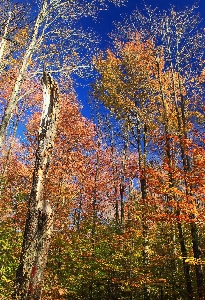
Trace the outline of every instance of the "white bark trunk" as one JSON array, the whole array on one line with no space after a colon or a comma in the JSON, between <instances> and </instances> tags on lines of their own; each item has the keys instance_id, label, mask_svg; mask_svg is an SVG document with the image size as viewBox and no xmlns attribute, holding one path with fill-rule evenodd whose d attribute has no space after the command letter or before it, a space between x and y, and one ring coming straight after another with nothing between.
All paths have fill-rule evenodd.
<instances>
[{"instance_id":1,"label":"white bark trunk","mask_svg":"<svg viewBox=\"0 0 205 300\"><path fill-rule=\"evenodd\" d=\"M58 88L57 84L48 73L44 72L42 81L44 100L43 110L39 132L38 143L38 148L36 154L36 159L31 192L29 202L29 207L25 230L21 257L19 267L17 271L16 280L15 293L13 299L23 300L32 299L36 300L41 299L41 294L43 283L43 275L46 264L48 251L52 233L53 217L52 207L48 201L44 199L45 182L52 154L59 116Z\"/></svg>"},{"instance_id":2,"label":"white bark trunk","mask_svg":"<svg viewBox=\"0 0 205 300\"><path fill-rule=\"evenodd\" d=\"M12 92L10 99L5 110L1 125L0 126L0 147L1 147L4 141L6 135L6 131L10 121L13 115L13 112L20 98L19 96L20 96L21 85L28 67L29 61L32 57L37 41L39 33L39 28L42 21L46 15L47 5L47 1L44 1L42 8L36 20L34 27L34 29L31 41L24 55L21 67L13 89Z\"/></svg>"},{"instance_id":3,"label":"white bark trunk","mask_svg":"<svg viewBox=\"0 0 205 300\"><path fill-rule=\"evenodd\" d=\"M2 69L2 67L3 63L2 65L3 56L5 55L5 51L7 40L6 40L8 32L10 20L11 20L11 12L9 12L7 21L5 26L4 33L2 37L2 39L0 43L0 72Z\"/></svg>"}]
</instances>

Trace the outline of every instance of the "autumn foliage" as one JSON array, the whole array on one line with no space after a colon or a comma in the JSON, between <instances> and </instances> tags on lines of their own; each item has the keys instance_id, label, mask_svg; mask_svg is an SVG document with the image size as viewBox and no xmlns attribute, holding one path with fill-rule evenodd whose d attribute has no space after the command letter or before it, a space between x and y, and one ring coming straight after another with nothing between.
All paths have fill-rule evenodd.
<instances>
[{"instance_id":1,"label":"autumn foliage","mask_svg":"<svg viewBox=\"0 0 205 300\"><path fill-rule=\"evenodd\" d=\"M197 76L192 70L192 61L187 62L190 68L184 66L184 61L176 51L170 52L169 33L175 31L166 31L165 25L159 29L164 32L163 39L135 29L128 41L115 39L115 47L93 57L93 64L96 74L91 89L93 103L102 103L106 108L106 118L100 110L96 112L97 123L82 116L80 103L73 88L73 82L69 76L66 80L54 75L60 86L60 114L57 133L45 185L44 198L49 200L52 206L54 217L53 233L45 275L45 281L42 300L77 299L94 300L127 299L148 300L205 299L203 267L205 263L205 240L204 233L205 211L205 178L204 93L204 61L201 60ZM16 269L19 261L38 142L38 133L42 110L42 92L39 77L30 75L37 66L31 61L21 86L18 103L13 113L1 151L0 162L0 223L0 242L2 253L0 260L0 299L12 299ZM0 79L0 107L4 112L12 94L12 90L19 75L19 66L22 58L16 60L15 55L8 69L3 68ZM28 33L27 27L14 32L15 39L19 42L23 36L27 41ZM1 64L8 66L8 62L5 57Z\"/></svg>"}]
</instances>

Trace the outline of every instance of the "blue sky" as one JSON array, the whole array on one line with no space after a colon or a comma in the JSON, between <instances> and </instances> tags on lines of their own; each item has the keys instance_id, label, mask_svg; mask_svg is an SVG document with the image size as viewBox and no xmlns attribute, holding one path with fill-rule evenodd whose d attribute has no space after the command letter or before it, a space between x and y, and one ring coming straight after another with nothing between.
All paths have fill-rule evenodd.
<instances>
[{"instance_id":1,"label":"blue sky","mask_svg":"<svg viewBox=\"0 0 205 300\"><path fill-rule=\"evenodd\" d=\"M153 8L158 7L161 11L169 9L171 4L175 6L176 10L180 10L185 8L185 6L190 6L197 2L196 1L184 0L132 0L128 0L126 6L117 7L113 4L109 4L109 9L105 11L101 11L99 15L98 21L96 23L90 20L85 20L85 25L87 21L87 26L93 26L96 32L100 34L104 41L103 45L108 44L107 34L113 29L114 29L113 24L114 21L121 21L123 15L129 15L137 8L143 11L144 7L144 3L149 6ZM205 17L205 1L202 0L198 2L199 9L198 10L200 13L202 18ZM202 27L205 27L205 19L203 21ZM105 41L107 39L107 44Z\"/></svg>"},{"instance_id":2,"label":"blue sky","mask_svg":"<svg viewBox=\"0 0 205 300\"><path fill-rule=\"evenodd\" d=\"M110 47L112 42L107 35L114 29L113 21L122 21L122 17L128 16L137 8L142 11L144 8L144 3L145 3L153 8L158 7L160 11L166 10L170 8L170 5L174 5L177 11L183 9L187 6L192 6L195 2L194 0L152 0L128 0L126 6L116 7L114 4L110 3L108 9L100 12L97 20L95 21L91 18L84 18L80 22L85 29L89 27L93 29L101 39L100 48L104 50ZM84 106L82 110L83 115L90 118L90 109L87 103L88 97L88 89L89 81L82 81L86 86L76 86L76 90L78 97L78 99ZM203 20L200 27L205 28L205 0L198 1L199 11ZM36 0L20 0L23 2L35 5ZM77 79L77 84L79 81ZM13 0L14 2L17 0Z\"/></svg>"},{"instance_id":3,"label":"blue sky","mask_svg":"<svg viewBox=\"0 0 205 300\"><path fill-rule=\"evenodd\" d=\"M196 1L184 0L144 0L146 1L138 0L128 0L127 5L122 7L116 7L112 4L110 4L110 9L100 14L99 19L99 26L94 27L103 36L107 33L108 33L113 29L112 22L116 20L121 20L122 18L121 16L126 14L129 15L136 7L141 10L145 9L144 8L144 3L147 5L151 6L153 8L158 7L160 11L170 9L170 5L174 5L175 6L177 10L183 9L185 6L189 6L193 5ZM199 10L201 14L202 18L205 17L205 1L200 0L199 5ZM204 20L203 26L205 27L205 22Z\"/></svg>"},{"instance_id":4,"label":"blue sky","mask_svg":"<svg viewBox=\"0 0 205 300\"><path fill-rule=\"evenodd\" d=\"M117 7L112 4L109 4L109 9L105 11L101 11L98 18L96 22L89 18L85 18L82 23L84 27L92 27L97 33L101 38L101 42L100 47L105 50L107 48L111 45L111 41L107 35L114 29L113 21L122 21L122 17L126 15L128 16L137 8L142 11L144 8L144 3L145 3L153 8L157 7L161 11L169 9L170 5L174 5L176 10L181 10L188 6L193 5L197 1L183 0L147 0L143 1L139 0L128 0L127 5L121 7ZM88 87L77 87L76 89L78 96L79 101L83 104L84 108L82 110L83 115L90 118L90 110L87 104L88 92ZM202 1L198 1L198 10L202 18L201 28L205 28L205 1L201 0Z\"/></svg>"}]
</instances>

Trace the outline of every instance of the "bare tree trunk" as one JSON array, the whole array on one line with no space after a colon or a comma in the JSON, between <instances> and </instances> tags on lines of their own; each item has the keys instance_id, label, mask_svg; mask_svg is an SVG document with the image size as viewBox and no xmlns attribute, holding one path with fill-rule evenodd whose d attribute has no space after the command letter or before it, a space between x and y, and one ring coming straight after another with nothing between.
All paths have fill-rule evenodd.
<instances>
[{"instance_id":1,"label":"bare tree trunk","mask_svg":"<svg viewBox=\"0 0 205 300\"><path fill-rule=\"evenodd\" d=\"M186 128L185 105L185 101L182 89L183 84L181 81L180 75L178 72L178 83L180 92L181 106L182 131L183 131L184 138L180 142L181 154L183 163L184 171L185 173L190 172L191 172L191 169L190 158L188 154L188 149L187 144L183 145L184 139L188 138L188 136ZM200 246L198 230L198 226L195 222L191 222L191 232L194 257L196 260L200 261L202 254ZM195 265L196 278L197 282L197 287L199 299L204 299L205 295L204 278L203 270L203 266L200 262ZM185 179L186 194L188 195L192 195L193 194L192 189L192 185L191 183L188 187L188 184ZM194 219L195 218L195 214L191 214L189 218Z\"/></svg>"},{"instance_id":2,"label":"bare tree trunk","mask_svg":"<svg viewBox=\"0 0 205 300\"><path fill-rule=\"evenodd\" d=\"M148 231L149 233L149 228L147 220L147 192L146 171L146 167L147 145L147 138L146 136L147 132L147 128L146 123L143 124L141 130L140 125L138 121L137 126L137 142L138 154L139 158L138 159L140 175L140 186L142 202L143 206L142 220L142 224L143 246L143 250L142 254L143 258L143 266L146 272L147 273L148 273L149 261L149 238ZM145 283L143 289L143 299L145 300L149 300L150 298L150 288L147 283Z\"/></svg>"},{"instance_id":3,"label":"bare tree trunk","mask_svg":"<svg viewBox=\"0 0 205 300\"><path fill-rule=\"evenodd\" d=\"M8 13L8 18L6 22L6 24L3 35L1 39L0 46L0 72L1 72L3 68L3 64L2 61L5 54L5 50L7 41L6 37L7 38L8 31L9 25L11 18L11 12Z\"/></svg>"},{"instance_id":4,"label":"bare tree trunk","mask_svg":"<svg viewBox=\"0 0 205 300\"><path fill-rule=\"evenodd\" d=\"M15 108L20 98L19 96L21 89L22 82L23 80L28 67L29 61L32 57L35 48L38 41L39 29L42 22L42 19L45 17L47 8L47 1L44 1L43 4L42 8L37 18L34 26L33 33L30 44L29 45L24 55L21 67L14 86L12 92L11 96L8 103L3 116L2 122L0 126L0 148L1 148L5 138L7 129L10 121L13 115L14 108Z\"/></svg>"},{"instance_id":5,"label":"bare tree trunk","mask_svg":"<svg viewBox=\"0 0 205 300\"><path fill-rule=\"evenodd\" d=\"M162 82L161 79L159 62L159 58L157 57L156 59L158 75L158 80L160 88L160 93L163 109L163 116L165 135L165 152L167 157L169 169L168 176L169 174L169 182L170 182L169 186L170 188L175 186L174 180L172 175L173 165L171 155L171 143L169 131L168 115L167 108L168 106L164 95ZM177 224L180 247L183 258L184 276L185 276L187 295L188 293L188 299L191 300L193 299L193 289L192 285L190 267L186 262L187 252L183 230L182 223L178 220ZM176 214L178 216L180 215L180 211L181 210L177 209ZM177 200L175 196L174 198L177 203ZM167 196L168 198L169 200L169 196Z\"/></svg>"},{"instance_id":6,"label":"bare tree trunk","mask_svg":"<svg viewBox=\"0 0 205 300\"><path fill-rule=\"evenodd\" d=\"M183 92L183 83L180 75L182 70L180 66L181 64L180 58L184 56L183 52L179 51L181 41L185 38L185 33L184 28L188 29L187 25L187 20L190 20L189 26L194 23L192 16L193 7L190 12L188 11L185 19L186 21L183 25L183 35L180 34L179 23L175 23L175 44L176 53L173 49L173 44L171 44L172 36L169 35L172 31L170 29L173 23L167 18L164 24L165 32L167 40L166 41L166 48L168 55L168 59L170 64L170 68L172 77L173 91L173 97L175 104L175 109L177 117L177 121L179 144L181 152L181 156L184 172L186 174L190 173L191 169L189 153L188 148L185 141L187 140L188 134L186 115L185 100ZM197 223L191 222L191 234L193 247L194 259L201 259L201 252L199 242ZM196 274L198 295L199 299L204 299L205 297L204 277L203 272L203 267L201 263L200 263L195 266ZM190 185L185 178L184 183L185 187L187 196L191 196L192 192L191 183ZM178 75L178 79L176 82L175 75L176 71ZM194 219L195 216L190 215L190 219ZM191 62L193 57L192 55L188 58L187 56L188 61L191 57ZM180 24L184 23L180 19ZM179 91L179 95L177 95L177 90Z\"/></svg>"},{"instance_id":7,"label":"bare tree trunk","mask_svg":"<svg viewBox=\"0 0 205 300\"><path fill-rule=\"evenodd\" d=\"M38 148L36 153L35 170L34 168L32 188L30 195L28 212L25 229L21 256L19 265L16 276L15 289L13 299L24 300L31 299L36 300L41 299L41 293L43 285L43 275L46 264L48 251L52 233L53 219L53 214L50 202L44 199L44 194L45 182L52 154L53 147L56 134L59 115L58 88L57 84L48 73L44 72L42 80L44 103L43 110L39 132L38 143Z\"/></svg>"}]
</instances>

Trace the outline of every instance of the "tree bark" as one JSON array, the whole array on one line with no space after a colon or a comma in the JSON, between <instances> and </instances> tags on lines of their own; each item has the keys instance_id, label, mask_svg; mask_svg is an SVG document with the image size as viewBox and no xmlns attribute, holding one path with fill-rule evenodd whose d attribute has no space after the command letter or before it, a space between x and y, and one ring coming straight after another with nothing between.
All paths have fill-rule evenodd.
<instances>
[{"instance_id":1,"label":"tree bark","mask_svg":"<svg viewBox=\"0 0 205 300\"><path fill-rule=\"evenodd\" d=\"M59 105L58 86L49 73L45 72L44 71L42 81L44 102L43 107L43 111L40 126L38 140L38 146L36 154L35 168L34 169L32 187L30 195L28 212L24 234L24 237L20 262L16 275L15 290L13 299L24 300L31 299L36 300L41 299L41 295L43 284L43 277L46 264L48 251L52 233L53 221L53 214L50 202L44 199L44 194L45 182L52 154L59 116Z\"/></svg>"},{"instance_id":2,"label":"tree bark","mask_svg":"<svg viewBox=\"0 0 205 300\"><path fill-rule=\"evenodd\" d=\"M169 170L168 174L169 176L169 182L170 182L169 186L170 188L175 186L174 180L172 175L173 165L171 155L171 143L169 131L168 115L167 108L167 104L163 90L163 87L161 79L160 70L159 59L157 56L156 60L158 75L158 79L160 90L160 95L162 103L163 111L164 128L165 132L165 151L168 162ZM178 231L178 235L183 261L184 274L186 283L186 288L189 300L193 300L193 291L191 277L190 267L186 262L187 252L184 235L182 225L180 221L178 221L177 224ZM179 208L176 212L176 215L179 216L180 212ZM175 196L174 197L174 198L177 203L177 200ZM167 196L168 198L169 200L169 196Z\"/></svg>"},{"instance_id":3,"label":"tree bark","mask_svg":"<svg viewBox=\"0 0 205 300\"><path fill-rule=\"evenodd\" d=\"M28 67L29 61L32 57L35 48L38 40L39 30L43 18L45 17L47 8L47 1L44 1L42 8L37 18L34 26L33 33L30 44L29 45L23 57L23 59L21 67L14 86L12 92L11 96L5 110L1 125L0 126L0 148L1 148L5 138L7 129L10 121L13 115L14 108L15 108L20 98L19 95L21 90L21 86L24 79L24 77Z\"/></svg>"},{"instance_id":4,"label":"tree bark","mask_svg":"<svg viewBox=\"0 0 205 300\"><path fill-rule=\"evenodd\" d=\"M3 67L2 61L5 54L5 50L7 41L6 37L7 38L8 31L9 25L11 18L11 12L8 13L8 18L6 22L6 26L5 26L3 35L1 39L0 46L0 72L1 72L3 68L2 65Z\"/></svg>"}]
</instances>

